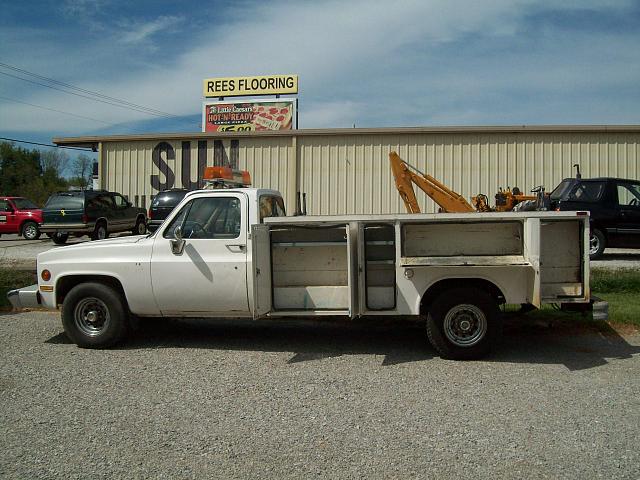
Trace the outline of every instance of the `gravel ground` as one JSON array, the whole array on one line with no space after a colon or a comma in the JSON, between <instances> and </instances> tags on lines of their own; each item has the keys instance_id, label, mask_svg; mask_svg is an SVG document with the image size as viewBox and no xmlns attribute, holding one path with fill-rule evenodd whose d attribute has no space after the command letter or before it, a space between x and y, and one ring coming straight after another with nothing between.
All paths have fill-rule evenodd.
<instances>
[{"instance_id":1,"label":"gravel ground","mask_svg":"<svg viewBox=\"0 0 640 480\"><path fill-rule=\"evenodd\" d=\"M447 362L434 356L419 325L373 323L341 324L278 323L241 321L144 322L132 339L120 349L101 351L82 350L67 342L57 314L46 312L0 315L0 428L0 476L8 478L600 478L640 478L640 335L632 333L622 337L614 331L596 332L589 327L510 325L499 353L484 362Z\"/></svg>"}]
</instances>

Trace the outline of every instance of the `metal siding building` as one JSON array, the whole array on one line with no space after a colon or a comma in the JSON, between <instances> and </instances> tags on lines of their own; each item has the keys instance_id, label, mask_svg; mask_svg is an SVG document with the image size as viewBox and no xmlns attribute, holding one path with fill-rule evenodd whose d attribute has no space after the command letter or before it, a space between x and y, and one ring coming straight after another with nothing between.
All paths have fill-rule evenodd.
<instances>
[{"instance_id":1,"label":"metal siding building","mask_svg":"<svg viewBox=\"0 0 640 480\"><path fill-rule=\"evenodd\" d=\"M404 207L395 188L389 165L388 153L394 149L408 163L433 176L467 198L482 192L491 198L500 187L517 186L525 193L535 186L544 185L549 191L563 179L575 175L574 164L579 164L584 177L609 176L636 179L640 178L640 126L517 126L513 127L465 127L299 130L285 132L209 134L158 134L100 137L82 137L53 139L58 145L91 146L99 150L100 187L122 193L139 206L147 207L159 188L182 187L185 182L197 182L206 157L206 166L229 164L251 171L254 186L278 189L283 193L289 213L295 210L295 191L307 193L308 214L387 213L404 212ZM418 199L424 212L435 212L437 206L418 190Z\"/></svg>"}]
</instances>

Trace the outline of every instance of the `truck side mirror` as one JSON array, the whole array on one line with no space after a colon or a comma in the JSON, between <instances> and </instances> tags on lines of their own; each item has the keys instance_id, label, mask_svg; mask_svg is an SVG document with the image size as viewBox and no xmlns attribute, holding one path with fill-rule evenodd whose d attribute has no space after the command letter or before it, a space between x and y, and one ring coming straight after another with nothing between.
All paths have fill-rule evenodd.
<instances>
[{"instance_id":1,"label":"truck side mirror","mask_svg":"<svg viewBox=\"0 0 640 480\"><path fill-rule=\"evenodd\" d=\"M174 230L175 239L171 239L170 241L172 253L175 255L182 255L183 253L186 242L183 238L182 233L182 226L177 226Z\"/></svg>"}]
</instances>

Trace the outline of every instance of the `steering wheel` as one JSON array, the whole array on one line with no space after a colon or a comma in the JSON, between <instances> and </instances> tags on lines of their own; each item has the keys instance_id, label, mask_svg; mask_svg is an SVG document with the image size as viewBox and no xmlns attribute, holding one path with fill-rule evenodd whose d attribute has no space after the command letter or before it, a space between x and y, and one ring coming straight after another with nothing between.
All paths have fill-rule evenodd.
<instances>
[{"instance_id":1,"label":"steering wheel","mask_svg":"<svg viewBox=\"0 0 640 480\"><path fill-rule=\"evenodd\" d=\"M637 198L634 198L630 200L629 205L632 206L638 206L639 204L639 202Z\"/></svg>"},{"instance_id":2,"label":"steering wheel","mask_svg":"<svg viewBox=\"0 0 640 480\"><path fill-rule=\"evenodd\" d=\"M196 221L192 221L194 222L191 222L191 230L189 235L188 238L193 238L196 233L204 232L205 231L203 225Z\"/></svg>"}]
</instances>

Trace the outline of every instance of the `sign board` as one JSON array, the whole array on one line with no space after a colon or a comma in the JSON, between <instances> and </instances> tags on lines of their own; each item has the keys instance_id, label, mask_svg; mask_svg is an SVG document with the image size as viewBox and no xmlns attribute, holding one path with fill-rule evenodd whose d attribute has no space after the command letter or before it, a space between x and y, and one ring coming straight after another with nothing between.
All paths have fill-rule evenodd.
<instances>
[{"instance_id":1,"label":"sign board","mask_svg":"<svg viewBox=\"0 0 640 480\"><path fill-rule=\"evenodd\" d=\"M222 78L211 78L203 80L203 97L216 97L247 96L266 95L298 94L298 75L272 75L267 76L228 77Z\"/></svg>"},{"instance_id":2,"label":"sign board","mask_svg":"<svg viewBox=\"0 0 640 480\"><path fill-rule=\"evenodd\" d=\"M257 102L236 101L224 102L203 102L203 132L263 131L292 130L295 117L295 105L293 100L268 100Z\"/></svg>"}]
</instances>

